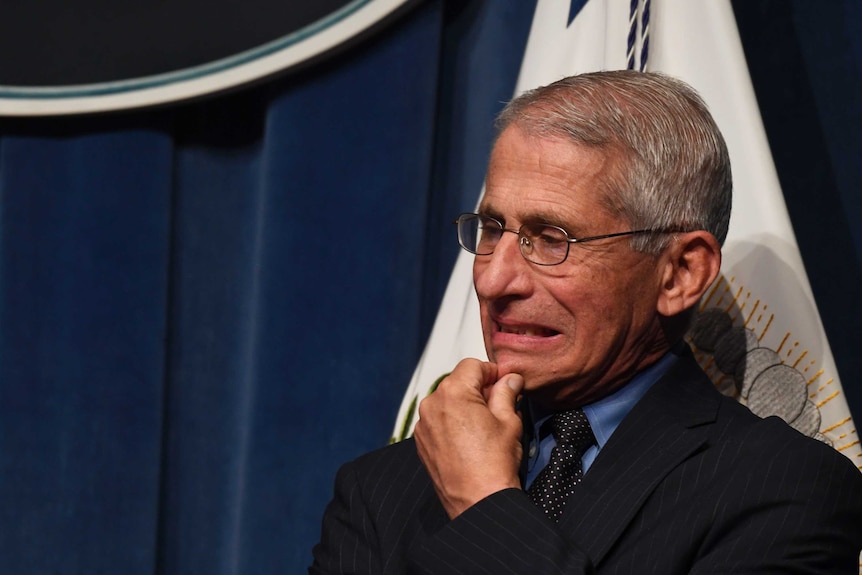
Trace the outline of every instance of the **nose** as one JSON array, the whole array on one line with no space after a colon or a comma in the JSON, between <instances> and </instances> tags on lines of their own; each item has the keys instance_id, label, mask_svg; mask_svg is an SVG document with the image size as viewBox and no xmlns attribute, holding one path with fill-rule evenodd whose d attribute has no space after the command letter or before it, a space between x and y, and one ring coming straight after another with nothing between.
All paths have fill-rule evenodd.
<instances>
[{"instance_id":1,"label":"nose","mask_svg":"<svg viewBox=\"0 0 862 575\"><path fill-rule=\"evenodd\" d=\"M522 237L516 232L510 233L503 233L492 254L485 256L475 256L473 269L474 283L477 295L481 299L494 299L510 296L526 296L531 288L531 276L530 263L522 256L521 249ZM508 232L512 230L503 230Z\"/></svg>"}]
</instances>

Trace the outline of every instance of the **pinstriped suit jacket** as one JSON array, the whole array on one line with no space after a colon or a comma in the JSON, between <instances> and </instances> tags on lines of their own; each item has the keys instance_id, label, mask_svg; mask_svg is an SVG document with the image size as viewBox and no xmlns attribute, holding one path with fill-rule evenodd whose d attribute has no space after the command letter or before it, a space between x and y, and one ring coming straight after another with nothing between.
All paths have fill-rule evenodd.
<instances>
[{"instance_id":1,"label":"pinstriped suit jacket","mask_svg":"<svg viewBox=\"0 0 862 575\"><path fill-rule=\"evenodd\" d=\"M645 395L618 427L591 467L557 525L546 518L521 490L510 489L488 496L452 521L447 517L410 440L368 454L343 467L336 478L336 493L324 516L321 542L315 548L311 573L394 574L578 574L788 573L857 574L862 538L862 475L846 458L825 445L797 433L777 418L761 419L716 391L689 353Z\"/></svg>"}]
</instances>

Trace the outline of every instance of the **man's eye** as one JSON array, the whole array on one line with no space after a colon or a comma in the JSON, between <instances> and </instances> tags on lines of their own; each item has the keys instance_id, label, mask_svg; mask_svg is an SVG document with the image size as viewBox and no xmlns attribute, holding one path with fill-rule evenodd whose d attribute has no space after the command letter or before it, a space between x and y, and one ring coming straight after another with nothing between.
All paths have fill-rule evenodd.
<instances>
[{"instance_id":1,"label":"man's eye","mask_svg":"<svg viewBox=\"0 0 862 575\"><path fill-rule=\"evenodd\" d=\"M495 236L499 236L502 232L501 227L492 221L490 222L480 222L479 226L479 230L483 236L491 237Z\"/></svg>"},{"instance_id":2,"label":"man's eye","mask_svg":"<svg viewBox=\"0 0 862 575\"><path fill-rule=\"evenodd\" d=\"M562 238L545 234L543 234L538 238L537 242L542 243L549 247L559 246L558 245L567 243Z\"/></svg>"},{"instance_id":3,"label":"man's eye","mask_svg":"<svg viewBox=\"0 0 862 575\"><path fill-rule=\"evenodd\" d=\"M566 236L559 230L555 228L546 228L537 229L534 234L531 234L531 239L534 243L541 244L548 247L554 247L566 243Z\"/></svg>"}]
</instances>

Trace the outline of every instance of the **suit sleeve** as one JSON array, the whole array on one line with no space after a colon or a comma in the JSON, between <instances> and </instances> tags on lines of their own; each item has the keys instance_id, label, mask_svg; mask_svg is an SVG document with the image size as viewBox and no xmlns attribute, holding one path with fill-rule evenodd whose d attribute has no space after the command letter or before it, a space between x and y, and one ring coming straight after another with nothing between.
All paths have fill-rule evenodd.
<instances>
[{"instance_id":1,"label":"suit sleeve","mask_svg":"<svg viewBox=\"0 0 862 575\"><path fill-rule=\"evenodd\" d=\"M518 489L507 489L489 496L467 510L428 539L411 554L409 572L428 575L457 574L509 574L514 575L555 574L580 575L594 572L588 558L572 541L531 502L523 491Z\"/></svg>"},{"instance_id":2,"label":"suit sleeve","mask_svg":"<svg viewBox=\"0 0 862 575\"><path fill-rule=\"evenodd\" d=\"M369 575L381 572L378 540L373 523L368 515L367 507L363 500L359 482L353 465L347 464L340 469L336 477L334 498L328 505L324 515L320 542L313 549L313 563L309 570L309 575L337 574Z\"/></svg>"}]
</instances>

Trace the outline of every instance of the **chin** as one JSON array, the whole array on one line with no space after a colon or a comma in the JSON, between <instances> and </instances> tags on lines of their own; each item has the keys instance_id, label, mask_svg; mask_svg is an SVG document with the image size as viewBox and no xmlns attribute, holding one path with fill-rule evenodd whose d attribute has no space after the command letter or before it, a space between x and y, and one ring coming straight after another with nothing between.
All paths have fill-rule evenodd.
<instances>
[{"instance_id":1,"label":"chin","mask_svg":"<svg viewBox=\"0 0 862 575\"><path fill-rule=\"evenodd\" d=\"M524 362L508 361L504 358L502 362L498 363L498 377L511 373L516 373L524 377L525 383L524 390L529 393L545 388L550 384L547 371L540 366L533 365Z\"/></svg>"},{"instance_id":2,"label":"chin","mask_svg":"<svg viewBox=\"0 0 862 575\"><path fill-rule=\"evenodd\" d=\"M495 363L497 365L499 377L511 373L517 373L522 375L526 378L523 370L532 371L529 365L529 363L505 353L499 354L491 352L488 355L491 362Z\"/></svg>"}]
</instances>

